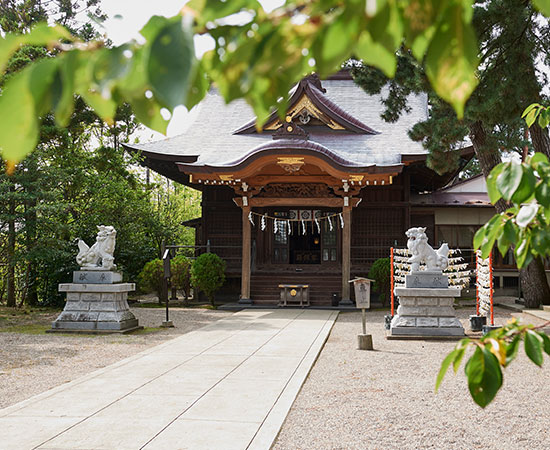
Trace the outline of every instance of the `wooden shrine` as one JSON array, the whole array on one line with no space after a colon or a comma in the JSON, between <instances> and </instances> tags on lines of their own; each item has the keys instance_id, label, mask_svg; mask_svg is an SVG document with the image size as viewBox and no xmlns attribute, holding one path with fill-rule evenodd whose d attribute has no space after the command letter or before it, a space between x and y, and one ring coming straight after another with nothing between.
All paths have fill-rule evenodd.
<instances>
[{"instance_id":1,"label":"wooden shrine","mask_svg":"<svg viewBox=\"0 0 550 450\"><path fill-rule=\"evenodd\" d=\"M426 150L407 136L410 127L427 116L427 99L421 95L411 99L411 111L395 123L386 123L379 117L382 110L379 96L368 96L356 84L345 70L322 82L315 74L305 78L291 91L287 110L282 120L275 111L259 132L250 108L242 100L226 105L214 89L200 105L196 118L186 133L180 136L146 144L127 145L128 149L142 153L144 165L174 180L202 191L202 217L192 222L197 230L197 244L210 244L212 251L227 261L227 281L223 294L226 300L246 304L278 305L280 297L279 285L308 285L309 304L313 306L352 305L349 280L356 276L366 276L370 266L376 259L388 256L390 247L405 245L405 230L412 226L429 226L435 215L435 203L415 202L414 197L426 192L434 192L448 184L457 174L457 169L440 176L426 167ZM470 146L459 150L462 166L474 155ZM470 206L464 202L453 206L487 208L487 202Z\"/></svg>"}]
</instances>

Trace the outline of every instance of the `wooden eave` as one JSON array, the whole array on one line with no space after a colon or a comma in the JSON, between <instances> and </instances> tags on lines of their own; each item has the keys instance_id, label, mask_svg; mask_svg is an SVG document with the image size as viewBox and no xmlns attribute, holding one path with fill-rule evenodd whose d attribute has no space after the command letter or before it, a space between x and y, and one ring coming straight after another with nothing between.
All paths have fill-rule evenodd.
<instances>
[{"instance_id":1,"label":"wooden eave","mask_svg":"<svg viewBox=\"0 0 550 450\"><path fill-rule=\"evenodd\" d=\"M250 185L263 185L271 183L323 183L331 185L340 184L345 181L356 183L363 186L373 184L391 184L393 178L402 171L404 165L380 166L373 165L361 166L348 162L316 143L309 141L298 141L292 142L274 141L256 148L244 157L222 166L188 164L184 163L177 163L180 171L190 175L192 183L234 184L245 181ZM296 171L292 172L291 164L294 164Z\"/></svg>"}]
</instances>

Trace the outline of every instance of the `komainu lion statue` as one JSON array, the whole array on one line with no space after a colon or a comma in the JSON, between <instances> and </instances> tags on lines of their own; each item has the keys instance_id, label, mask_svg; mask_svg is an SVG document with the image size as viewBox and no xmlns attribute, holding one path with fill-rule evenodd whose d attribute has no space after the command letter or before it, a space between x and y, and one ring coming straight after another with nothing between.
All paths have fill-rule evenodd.
<instances>
[{"instance_id":1,"label":"komainu lion statue","mask_svg":"<svg viewBox=\"0 0 550 450\"><path fill-rule=\"evenodd\" d=\"M421 262L425 262L427 271L441 271L447 268L448 264L448 257L449 249L447 243L442 244L440 248L436 251L428 244L428 239L425 232L426 228L421 227L411 228L405 233L408 238L407 247L412 254L408 261L411 265L411 272L419 272Z\"/></svg>"},{"instance_id":2,"label":"komainu lion statue","mask_svg":"<svg viewBox=\"0 0 550 450\"><path fill-rule=\"evenodd\" d=\"M85 242L80 239L78 241L79 252L76 259L81 268L94 269L100 268L106 270L112 270L116 268L113 255L115 247L116 237L116 230L111 226L101 225L97 227L99 231L98 231L95 244L90 248Z\"/></svg>"}]
</instances>

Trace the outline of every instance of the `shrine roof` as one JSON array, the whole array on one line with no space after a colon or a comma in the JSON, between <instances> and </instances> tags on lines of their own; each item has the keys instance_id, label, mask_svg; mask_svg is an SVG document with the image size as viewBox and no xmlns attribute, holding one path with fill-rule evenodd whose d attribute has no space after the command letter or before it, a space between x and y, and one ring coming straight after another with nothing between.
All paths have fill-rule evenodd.
<instances>
[{"instance_id":1,"label":"shrine roof","mask_svg":"<svg viewBox=\"0 0 550 450\"><path fill-rule=\"evenodd\" d=\"M350 79L331 79L321 81L326 94L314 86L309 90L316 95L322 95L321 100L337 106L337 110L331 106L334 114L339 114L341 118L356 127L360 131L336 130L325 127L303 127L309 132L309 140L330 151L335 160L341 160L348 166L391 166L403 163L402 155L410 155L414 158L427 153L420 143L412 141L408 136L408 132L414 124L427 117L427 99L425 95L412 95L409 100L410 109L396 123L387 123L380 116L383 109L382 99L388 94L385 89L380 95L372 96L367 94ZM226 105L220 95L213 88L198 106L198 110L194 120L184 134L155 142L126 145L126 147L142 151L148 158L174 162L182 161L187 166L223 166L247 157L251 152L265 144L272 142L272 132L233 134L245 125L254 124L254 114L249 105L241 99Z\"/></svg>"},{"instance_id":2,"label":"shrine roof","mask_svg":"<svg viewBox=\"0 0 550 450\"><path fill-rule=\"evenodd\" d=\"M225 170L234 170L246 165L248 162L266 154L275 155L281 155L292 154L297 151L301 154L310 154L317 157L331 162L331 165L345 169L350 172L357 170L363 171L367 168L373 169L377 168L383 171L384 168L400 172L402 168L401 164L384 165L372 163L368 164L362 163L347 159L320 144L310 140L292 139L278 139L262 143L237 159L219 164L208 164L177 162L178 165L189 168L194 168L193 172L222 172Z\"/></svg>"}]
</instances>

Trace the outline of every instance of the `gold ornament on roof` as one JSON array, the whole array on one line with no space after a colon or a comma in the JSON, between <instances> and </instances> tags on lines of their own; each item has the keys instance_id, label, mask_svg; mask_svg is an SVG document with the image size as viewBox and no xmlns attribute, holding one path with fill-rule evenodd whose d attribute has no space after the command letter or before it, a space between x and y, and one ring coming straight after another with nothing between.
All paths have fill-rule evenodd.
<instances>
[{"instance_id":1,"label":"gold ornament on roof","mask_svg":"<svg viewBox=\"0 0 550 450\"><path fill-rule=\"evenodd\" d=\"M305 163L303 157L277 157L277 164L287 172L290 173L295 173L299 171Z\"/></svg>"}]
</instances>

